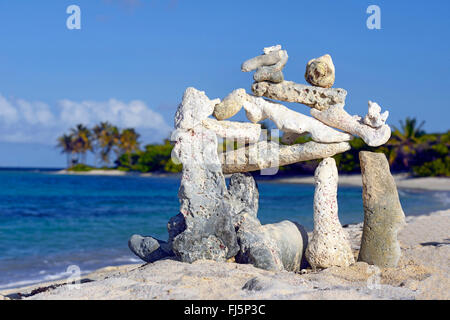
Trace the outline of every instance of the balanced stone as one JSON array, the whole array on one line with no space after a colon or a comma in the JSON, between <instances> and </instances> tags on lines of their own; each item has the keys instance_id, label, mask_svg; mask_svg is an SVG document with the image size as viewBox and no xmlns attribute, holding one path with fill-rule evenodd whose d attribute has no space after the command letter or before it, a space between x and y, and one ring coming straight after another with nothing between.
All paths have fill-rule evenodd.
<instances>
[{"instance_id":1,"label":"balanced stone","mask_svg":"<svg viewBox=\"0 0 450 320\"><path fill-rule=\"evenodd\" d=\"M325 110L331 106L341 103L344 103L347 94L347 90L336 88L325 88L303 85L305 84L300 84L290 81L284 81L280 83L273 83L265 81L263 82L257 82L252 85L252 91L257 96L263 96L272 99L283 101L300 103L319 110Z\"/></svg>"},{"instance_id":2,"label":"balanced stone","mask_svg":"<svg viewBox=\"0 0 450 320\"><path fill-rule=\"evenodd\" d=\"M258 97L246 94L245 89L237 89L232 92L219 104L215 106L215 112L216 118L224 119L227 116L233 115L238 112L242 105L246 111L247 118L252 122L256 123L266 119L272 120L276 125L278 129L287 132L292 132L300 134L306 133L310 133L313 140L317 142L330 143L347 141L351 140L352 136L346 133L340 132L332 128L313 118L294 111L286 107L279 103L274 102Z\"/></svg>"},{"instance_id":3,"label":"balanced stone","mask_svg":"<svg viewBox=\"0 0 450 320\"><path fill-rule=\"evenodd\" d=\"M397 237L398 233L405 224L405 218L399 198L395 182L390 172L389 164L384 154L363 151L359 153L362 175L363 189L364 223L360 251L358 260L382 267L396 267L401 255L401 250Z\"/></svg>"},{"instance_id":4,"label":"balanced stone","mask_svg":"<svg viewBox=\"0 0 450 320\"><path fill-rule=\"evenodd\" d=\"M331 128L330 127L315 119L294 111L286 107L281 104L258 97L247 95L244 101L244 109L249 120L255 123L267 119L269 119L273 121L279 130L286 132L292 132L300 134L306 133L310 133L313 141L325 143L331 143L347 141L351 140L352 136L346 133L343 133Z\"/></svg>"},{"instance_id":5,"label":"balanced stone","mask_svg":"<svg viewBox=\"0 0 450 320\"><path fill-rule=\"evenodd\" d=\"M213 113L214 117L218 120L224 120L230 118L240 111L246 98L246 94L245 89L237 89L233 91L219 103L215 105Z\"/></svg>"},{"instance_id":6,"label":"balanced stone","mask_svg":"<svg viewBox=\"0 0 450 320\"><path fill-rule=\"evenodd\" d=\"M333 63L332 59L330 55L326 54L326 55L310 60L307 64L305 75L305 78L307 82L314 86L317 86L325 88L329 88L333 86L335 79L335 67Z\"/></svg>"},{"instance_id":7,"label":"balanced stone","mask_svg":"<svg viewBox=\"0 0 450 320\"><path fill-rule=\"evenodd\" d=\"M348 142L332 143L319 143L312 141L303 144L287 145L280 145L272 141L262 141L257 143L231 151L226 152L221 154L221 161L224 174L225 173L247 172L277 167L304 161L326 158L350 150L350 146Z\"/></svg>"},{"instance_id":8,"label":"balanced stone","mask_svg":"<svg viewBox=\"0 0 450 320\"><path fill-rule=\"evenodd\" d=\"M375 147L385 144L389 139L391 135L391 130L389 126L384 124L377 128L364 124L359 116L352 116L344 110L344 104L339 104L322 111L314 109L310 110L312 116L330 126L358 136L363 139L366 144L370 146Z\"/></svg>"},{"instance_id":9,"label":"balanced stone","mask_svg":"<svg viewBox=\"0 0 450 320\"><path fill-rule=\"evenodd\" d=\"M264 48L264 54L247 60L242 64L241 69L244 72L248 72L256 69L263 66L274 66L275 64L277 70L282 70L287 61L288 57L286 50L281 50L281 46L279 47L273 46L275 47Z\"/></svg>"},{"instance_id":10,"label":"balanced stone","mask_svg":"<svg viewBox=\"0 0 450 320\"><path fill-rule=\"evenodd\" d=\"M348 237L341 225L338 216L337 192L338 178L338 172L334 158L326 158L320 163L315 172L314 217L314 228L312 237L308 244L305 255L307 260L313 268L327 268L333 266L348 266L355 262Z\"/></svg>"},{"instance_id":11,"label":"balanced stone","mask_svg":"<svg viewBox=\"0 0 450 320\"><path fill-rule=\"evenodd\" d=\"M273 82L274 83L278 83L284 81L284 76L281 70L277 70L276 67L272 66L263 66L259 68L258 68L253 77L256 82L267 81Z\"/></svg>"},{"instance_id":12,"label":"balanced stone","mask_svg":"<svg viewBox=\"0 0 450 320\"><path fill-rule=\"evenodd\" d=\"M209 118L202 121L204 127L214 132L217 136L228 139L235 139L251 143L259 140L261 132L261 125L259 124L229 121L218 121L214 119Z\"/></svg>"},{"instance_id":13,"label":"balanced stone","mask_svg":"<svg viewBox=\"0 0 450 320\"><path fill-rule=\"evenodd\" d=\"M285 50L281 50L281 45L264 48L264 54L253 58L246 61L242 64L241 69L244 72L248 72L256 69L253 79L257 82L264 81L268 81L276 83L282 82L284 79L282 72L282 70L286 64L288 59L288 55Z\"/></svg>"}]
</instances>

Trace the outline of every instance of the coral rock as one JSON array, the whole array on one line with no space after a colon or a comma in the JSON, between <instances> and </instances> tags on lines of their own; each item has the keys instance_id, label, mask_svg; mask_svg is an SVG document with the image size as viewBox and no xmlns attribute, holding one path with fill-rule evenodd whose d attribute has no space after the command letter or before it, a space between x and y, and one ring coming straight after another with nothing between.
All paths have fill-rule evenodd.
<instances>
[{"instance_id":1,"label":"coral rock","mask_svg":"<svg viewBox=\"0 0 450 320\"><path fill-rule=\"evenodd\" d=\"M219 103L215 105L213 113L214 117L218 120L224 120L229 118L233 116L240 111L246 98L246 93L244 89L237 89L232 92L225 98Z\"/></svg>"},{"instance_id":2,"label":"coral rock","mask_svg":"<svg viewBox=\"0 0 450 320\"><path fill-rule=\"evenodd\" d=\"M259 140L261 132L261 124L246 123L242 122L220 121L213 119L208 118L202 121L204 127L216 133L217 136L228 139L236 139L241 141L250 142L255 142Z\"/></svg>"},{"instance_id":3,"label":"coral rock","mask_svg":"<svg viewBox=\"0 0 450 320\"><path fill-rule=\"evenodd\" d=\"M303 261L307 242L307 234L303 227L290 221L285 221L275 224L261 225L257 217L259 192L256 183L251 175L247 173L239 173L231 175L229 190L230 198L235 212L234 221L240 249L236 257L237 263L249 263L261 269L276 271L286 270L291 271L299 271Z\"/></svg>"},{"instance_id":4,"label":"coral rock","mask_svg":"<svg viewBox=\"0 0 450 320\"><path fill-rule=\"evenodd\" d=\"M330 55L326 54L326 55L310 60L307 64L305 75L306 81L312 85L325 88L330 88L333 86L335 79L335 68L332 59Z\"/></svg>"},{"instance_id":5,"label":"coral rock","mask_svg":"<svg viewBox=\"0 0 450 320\"><path fill-rule=\"evenodd\" d=\"M365 152L360 152L360 161L362 174L363 186L364 224L360 251L358 260L382 267L396 267L401 255L401 250L397 237L398 233L405 224L405 218L399 198L395 182L390 172L389 165L385 155L381 153Z\"/></svg>"},{"instance_id":6,"label":"coral rock","mask_svg":"<svg viewBox=\"0 0 450 320\"><path fill-rule=\"evenodd\" d=\"M156 239L152 237L145 237L138 235L133 235L130 239L128 243L130 250L134 253L140 258L146 262L152 262L174 255L167 242L162 241Z\"/></svg>"},{"instance_id":7,"label":"coral rock","mask_svg":"<svg viewBox=\"0 0 450 320\"><path fill-rule=\"evenodd\" d=\"M283 101L300 103L319 110L325 110L332 106L345 102L347 91L339 88L322 88L300 84L290 81L284 81L280 83L262 82L257 82L252 85L252 92L258 97L263 96L272 99Z\"/></svg>"},{"instance_id":8,"label":"coral rock","mask_svg":"<svg viewBox=\"0 0 450 320\"><path fill-rule=\"evenodd\" d=\"M355 262L348 237L341 225L338 216L337 191L338 175L335 160L331 158L325 158L316 169L315 176L314 213L314 229L305 254L308 261L313 268L327 268L333 266L348 266Z\"/></svg>"},{"instance_id":9,"label":"coral rock","mask_svg":"<svg viewBox=\"0 0 450 320\"><path fill-rule=\"evenodd\" d=\"M370 126L374 128L378 128L384 125L389 115L389 111L384 111L386 112L381 113L381 108L377 103L370 101L368 103L368 111L367 115L363 118L363 123Z\"/></svg>"},{"instance_id":10,"label":"coral rock","mask_svg":"<svg viewBox=\"0 0 450 320\"><path fill-rule=\"evenodd\" d=\"M286 64L288 59L288 55L285 50L281 50L281 45L275 46L264 48L264 54L253 58L246 61L242 64L241 69L243 72L247 72L255 70L254 79L257 82L264 81L268 81L276 83L281 82L285 79L281 71Z\"/></svg>"},{"instance_id":11,"label":"coral rock","mask_svg":"<svg viewBox=\"0 0 450 320\"><path fill-rule=\"evenodd\" d=\"M221 162L224 173L246 172L278 167L298 162L324 158L333 156L337 154L350 150L350 145L346 142L324 144L311 141L303 144L288 145L280 145L274 142L262 141L254 144L221 154Z\"/></svg>"},{"instance_id":12,"label":"coral rock","mask_svg":"<svg viewBox=\"0 0 450 320\"><path fill-rule=\"evenodd\" d=\"M322 111L311 109L311 115L317 119L330 126L358 136L364 140L364 142L370 146L375 147L385 144L389 139L391 135L391 130L389 126L385 124L376 129L361 122L359 117L349 115L344 109L344 105L340 104L331 107L326 110Z\"/></svg>"},{"instance_id":13,"label":"coral rock","mask_svg":"<svg viewBox=\"0 0 450 320\"><path fill-rule=\"evenodd\" d=\"M268 118L274 122L279 130L286 132L292 132L300 134L306 133L310 133L313 140L317 142L332 143L347 141L351 140L351 135L340 132L330 127L315 119L289 109L281 104L263 99L264 98L247 95L247 98L244 102L244 106L248 119L253 122L258 122Z\"/></svg>"}]
</instances>

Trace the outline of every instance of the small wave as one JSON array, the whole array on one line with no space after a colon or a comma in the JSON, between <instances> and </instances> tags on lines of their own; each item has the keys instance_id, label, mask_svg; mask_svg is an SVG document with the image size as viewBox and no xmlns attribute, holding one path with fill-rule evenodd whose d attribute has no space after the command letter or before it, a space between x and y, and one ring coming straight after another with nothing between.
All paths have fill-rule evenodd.
<instances>
[{"instance_id":1,"label":"small wave","mask_svg":"<svg viewBox=\"0 0 450 320\"><path fill-rule=\"evenodd\" d=\"M408 193L400 189L397 190L400 197L404 197L408 195Z\"/></svg>"},{"instance_id":2,"label":"small wave","mask_svg":"<svg viewBox=\"0 0 450 320\"><path fill-rule=\"evenodd\" d=\"M19 288L29 286L36 284L48 282L65 279L69 277L72 274L64 270L64 272L48 275L41 277L23 280L12 282L6 284L0 285L0 290L16 288ZM92 270L87 270L81 273L83 274L87 274L92 272ZM41 274L43 273L41 272L45 270L43 270L38 273Z\"/></svg>"},{"instance_id":3,"label":"small wave","mask_svg":"<svg viewBox=\"0 0 450 320\"><path fill-rule=\"evenodd\" d=\"M120 257L115 259L112 261L117 262L129 262L133 263L140 262L143 260L137 258L131 257Z\"/></svg>"},{"instance_id":4,"label":"small wave","mask_svg":"<svg viewBox=\"0 0 450 320\"><path fill-rule=\"evenodd\" d=\"M433 197L437 199L438 201L447 206L450 206L450 192L437 192L433 194Z\"/></svg>"}]
</instances>

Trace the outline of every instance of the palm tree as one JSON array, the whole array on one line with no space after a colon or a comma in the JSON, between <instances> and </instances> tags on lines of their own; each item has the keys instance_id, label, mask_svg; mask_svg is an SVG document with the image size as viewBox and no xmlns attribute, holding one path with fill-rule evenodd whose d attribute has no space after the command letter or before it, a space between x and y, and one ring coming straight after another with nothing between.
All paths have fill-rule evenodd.
<instances>
[{"instance_id":1,"label":"palm tree","mask_svg":"<svg viewBox=\"0 0 450 320\"><path fill-rule=\"evenodd\" d=\"M419 142L419 138L425 134L422 128L425 122L423 121L418 125L416 119L407 117L405 121L400 121L400 129L394 126L394 131L390 140L389 141L390 150L389 155L389 159L390 165L399 160L405 168L408 168L410 163L411 158L416 154L416 147Z\"/></svg>"},{"instance_id":2,"label":"palm tree","mask_svg":"<svg viewBox=\"0 0 450 320\"><path fill-rule=\"evenodd\" d=\"M140 135L134 130L135 129L130 128L122 130L118 144L119 152L122 154L127 154L129 163L131 166L131 154L139 150L139 144L140 146L139 140L138 142Z\"/></svg>"},{"instance_id":3,"label":"palm tree","mask_svg":"<svg viewBox=\"0 0 450 320\"><path fill-rule=\"evenodd\" d=\"M63 150L61 152L66 154L67 158L67 167L70 168L73 164L73 159L74 149L73 140L71 135L70 135L65 134L60 137L58 137L57 142L57 147L59 147Z\"/></svg>"},{"instance_id":4,"label":"palm tree","mask_svg":"<svg viewBox=\"0 0 450 320\"><path fill-rule=\"evenodd\" d=\"M92 134L90 130L85 126L79 123L76 127L71 129L71 133L74 147L74 152L78 154L81 154L82 162L86 164L86 155L88 151L92 151L93 147L92 146Z\"/></svg>"},{"instance_id":5,"label":"palm tree","mask_svg":"<svg viewBox=\"0 0 450 320\"><path fill-rule=\"evenodd\" d=\"M99 150L99 155L102 162L106 164L106 165L110 163L110 157L109 159L110 154L114 147L119 144L120 136L118 128L114 126L108 122L101 122L100 124L96 125L93 129L94 136L96 141L95 149Z\"/></svg>"}]
</instances>

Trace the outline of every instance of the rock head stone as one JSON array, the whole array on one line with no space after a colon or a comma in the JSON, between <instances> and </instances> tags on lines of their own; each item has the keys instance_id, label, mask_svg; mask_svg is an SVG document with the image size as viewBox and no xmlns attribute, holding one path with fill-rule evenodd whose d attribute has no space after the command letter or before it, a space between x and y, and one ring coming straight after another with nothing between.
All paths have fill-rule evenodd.
<instances>
[{"instance_id":1,"label":"rock head stone","mask_svg":"<svg viewBox=\"0 0 450 320\"><path fill-rule=\"evenodd\" d=\"M359 153L362 174L363 190L364 222L360 251L358 260L382 267L396 267L401 255L400 245L397 238L398 233L405 224L405 218L399 198L395 182L390 172L389 164L384 154L363 151Z\"/></svg>"},{"instance_id":2,"label":"rock head stone","mask_svg":"<svg viewBox=\"0 0 450 320\"><path fill-rule=\"evenodd\" d=\"M308 62L306 67L305 78L307 82L314 86L326 88L332 87L335 81L335 67L333 63L332 59L330 55L326 54L318 58L313 59Z\"/></svg>"}]
</instances>

